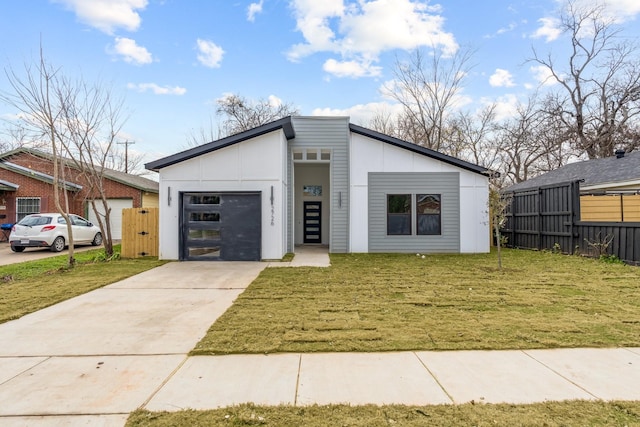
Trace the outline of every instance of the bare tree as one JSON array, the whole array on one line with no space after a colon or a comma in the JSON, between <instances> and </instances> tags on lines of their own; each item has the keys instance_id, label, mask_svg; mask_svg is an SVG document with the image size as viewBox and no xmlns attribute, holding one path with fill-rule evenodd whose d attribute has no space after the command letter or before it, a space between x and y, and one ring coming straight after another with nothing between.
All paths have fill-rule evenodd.
<instances>
[{"instance_id":1,"label":"bare tree","mask_svg":"<svg viewBox=\"0 0 640 427\"><path fill-rule=\"evenodd\" d=\"M566 62L563 66L550 55L542 56L534 49L531 61L540 65L550 72L550 79L560 84L560 90L555 98L555 102L548 105L547 113L560 119L566 130L567 141L575 148L590 158L610 157L618 147L627 151L640 147L640 59L636 43L621 38L621 31L604 12L604 4L585 8L577 0L569 0L561 17L562 31L568 36L570 52Z\"/></svg>"},{"instance_id":2,"label":"bare tree","mask_svg":"<svg viewBox=\"0 0 640 427\"><path fill-rule=\"evenodd\" d=\"M502 255L501 251L505 238L500 231L505 225L507 216L507 212L512 200L511 196L502 195L499 188L492 183L489 192L489 201L488 201L491 220L496 241L498 264L498 270L502 270Z\"/></svg>"},{"instance_id":3,"label":"bare tree","mask_svg":"<svg viewBox=\"0 0 640 427\"><path fill-rule=\"evenodd\" d=\"M298 115L299 111L291 104L264 100L253 101L236 94L230 94L218 100L217 114L223 116L224 120L219 134L222 136L227 136L242 132L284 117L294 115Z\"/></svg>"},{"instance_id":4,"label":"bare tree","mask_svg":"<svg viewBox=\"0 0 640 427\"><path fill-rule=\"evenodd\" d=\"M446 56L441 50L435 49L427 55L420 49L415 50L406 63L397 59L394 69L394 80L383 88L385 93L403 106L404 112L398 119L397 136L428 148L447 153L452 150L447 145L447 128L457 106L464 81L471 68L472 50L467 48L460 49L451 56Z\"/></svg>"},{"instance_id":5,"label":"bare tree","mask_svg":"<svg viewBox=\"0 0 640 427\"><path fill-rule=\"evenodd\" d=\"M111 210L109 206L105 184L105 172L108 164L112 160L119 134L125 121L122 115L123 100L112 96L111 90L100 82L90 84L81 79L74 81L64 79L62 85L64 92L69 94L61 112L61 116L64 128L67 132L67 137L62 139L62 145L70 160L71 166L80 172L88 185L87 198L94 212L101 230L106 256L110 258L113 254L113 241L111 227Z\"/></svg>"},{"instance_id":6,"label":"bare tree","mask_svg":"<svg viewBox=\"0 0 640 427\"><path fill-rule=\"evenodd\" d=\"M1 98L20 111L23 118L22 122L25 128L49 139L54 168L54 188L56 209L66 218L68 233L69 265L75 264L73 244L72 221L69 215L69 205L65 183L65 177L73 169L80 172L88 186L85 192L86 196L96 215L107 257L113 256L113 243L110 225L110 214L104 182L104 173L113 152L115 142L124 122L121 116L123 101L112 97L110 90L100 83L88 84L82 79L73 80L66 76L58 69L53 69L45 60L41 51L40 60L36 68L25 66L25 77L21 78L12 70L6 72L15 94L2 94ZM60 199L62 195L64 199L64 207ZM96 203L100 203L102 209L98 209Z\"/></svg>"},{"instance_id":7,"label":"bare tree","mask_svg":"<svg viewBox=\"0 0 640 427\"><path fill-rule=\"evenodd\" d=\"M494 137L499 159L499 169L506 183L518 183L557 168L567 163L574 155L572 150L566 142L565 128L557 117L546 114L545 110L548 100L539 100L536 92L524 102L520 102L515 106L515 115L496 124Z\"/></svg>"},{"instance_id":8,"label":"bare tree","mask_svg":"<svg viewBox=\"0 0 640 427\"><path fill-rule=\"evenodd\" d=\"M496 143L496 139L495 135L496 125L495 105L492 104L484 108L474 114L461 111L451 120L446 138L448 140L447 145L450 149L448 154L485 167L492 170L498 170L500 157L500 148Z\"/></svg>"},{"instance_id":9,"label":"bare tree","mask_svg":"<svg viewBox=\"0 0 640 427\"><path fill-rule=\"evenodd\" d=\"M189 149L189 147L194 147L222 138L223 136L221 129L219 128L215 130L216 126L214 126L213 118L210 118L210 120L208 128L202 127L196 130L192 129L187 136L187 141L186 145Z\"/></svg>"},{"instance_id":10,"label":"bare tree","mask_svg":"<svg viewBox=\"0 0 640 427\"><path fill-rule=\"evenodd\" d=\"M60 164L60 153L63 145L62 140L67 137L67 131L63 126L62 112L71 94L67 93L59 75L59 71L46 62L41 49L39 61L33 66L25 65L25 77L21 79L12 68L4 70L14 93L0 93L0 99L17 109L20 113L22 130L26 133L30 133L40 140L48 140L52 151L54 200L57 211L65 218L68 234L68 266L73 267L75 264L72 223L69 214L69 203L66 185L64 169Z\"/></svg>"}]
</instances>

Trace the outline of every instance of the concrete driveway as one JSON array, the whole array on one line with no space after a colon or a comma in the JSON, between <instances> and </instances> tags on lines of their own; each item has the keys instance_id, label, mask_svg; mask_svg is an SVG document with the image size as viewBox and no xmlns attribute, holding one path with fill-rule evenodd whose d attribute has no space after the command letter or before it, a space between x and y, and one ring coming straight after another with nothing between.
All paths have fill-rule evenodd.
<instances>
[{"instance_id":1,"label":"concrete driveway","mask_svg":"<svg viewBox=\"0 0 640 427\"><path fill-rule=\"evenodd\" d=\"M187 359L187 355L210 326L268 264L255 262L183 262L168 264L20 318L0 325L0 422L4 426L42 425L53 426L85 425L122 426L130 412L147 402L163 384Z\"/></svg>"}]
</instances>

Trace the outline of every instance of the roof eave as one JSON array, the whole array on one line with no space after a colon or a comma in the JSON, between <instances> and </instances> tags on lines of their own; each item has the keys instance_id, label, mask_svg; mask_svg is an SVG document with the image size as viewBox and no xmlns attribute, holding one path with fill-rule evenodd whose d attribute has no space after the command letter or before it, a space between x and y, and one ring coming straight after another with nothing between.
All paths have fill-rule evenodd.
<instances>
[{"instance_id":1,"label":"roof eave","mask_svg":"<svg viewBox=\"0 0 640 427\"><path fill-rule=\"evenodd\" d=\"M46 183L53 184L54 182L54 177L37 171L33 171L18 165L13 164L9 162L4 161L0 161L0 167L15 173L35 179ZM67 181L63 181L59 184L61 184L65 190L74 191L80 191L83 189L82 185L77 184Z\"/></svg>"}]
</instances>

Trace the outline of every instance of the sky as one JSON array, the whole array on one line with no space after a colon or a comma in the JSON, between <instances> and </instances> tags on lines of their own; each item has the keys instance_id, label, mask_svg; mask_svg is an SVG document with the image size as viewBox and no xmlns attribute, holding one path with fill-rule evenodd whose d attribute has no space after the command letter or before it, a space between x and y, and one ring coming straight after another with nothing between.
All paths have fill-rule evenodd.
<instances>
[{"instance_id":1,"label":"sky","mask_svg":"<svg viewBox=\"0 0 640 427\"><path fill-rule=\"evenodd\" d=\"M120 136L123 141L133 141L129 152L143 155L145 163L187 149L190 136L217 127L216 100L232 93L254 100L290 103L303 115L350 115L352 123L366 126L375 112L392 111L398 107L381 89L393 81L394 62L405 60L412 50L436 47L447 56L467 47L475 52L461 95L463 108L473 111L496 102L500 118L508 117L518 100L523 100L545 80L545 75L529 59L533 48L544 54L561 55L567 40L559 30L559 0L449 0L435 1L413 0L3 0L0 12L0 62L5 70L11 68L19 75L39 58L40 46L47 61L69 76L80 76L87 82L104 81L115 95L123 97L128 119ZM608 0L604 10L626 35L640 41L639 0ZM11 120L17 111L0 103L0 118ZM0 76L0 91L12 91L3 72ZM598 0L573 0L578 3L592 4Z\"/></svg>"}]
</instances>

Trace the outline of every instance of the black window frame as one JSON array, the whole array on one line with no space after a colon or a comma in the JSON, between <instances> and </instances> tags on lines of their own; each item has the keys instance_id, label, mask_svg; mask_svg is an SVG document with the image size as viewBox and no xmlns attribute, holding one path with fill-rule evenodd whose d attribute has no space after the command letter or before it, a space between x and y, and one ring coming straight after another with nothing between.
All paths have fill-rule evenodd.
<instances>
[{"instance_id":1,"label":"black window frame","mask_svg":"<svg viewBox=\"0 0 640 427\"><path fill-rule=\"evenodd\" d=\"M387 204L386 206L387 220L387 236L403 236L407 235L409 236L413 234L412 224L413 206L413 195L410 193L402 193L398 194L394 193L395 194L387 194L386 200ZM390 198L395 197L403 197L401 196L408 197L408 206L404 207L405 212L391 212L391 207L398 207L396 203L391 201ZM402 232L393 232L394 225L398 223L397 219L401 218L405 218L404 225L409 229L403 229ZM399 210L398 208L393 210Z\"/></svg>"},{"instance_id":2,"label":"black window frame","mask_svg":"<svg viewBox=\"0 0 640 427\"><path fill-rule=\"evenodd\" d=\"M417 235L442 235L442 194L434 193L415 193L416 207L416 231ZM437 213L433 212L427 213L421 213L420 205L421 201L420 198L426 198L428 197L437 198ZM436 222L432 220L437 218L437 228L424 230L425 223L430 224L436 224ZM427 219L427 218L431 221L421 221L422 218ZM420 227L422 223L423 227Z\"/></svg>"}]
</instances>

